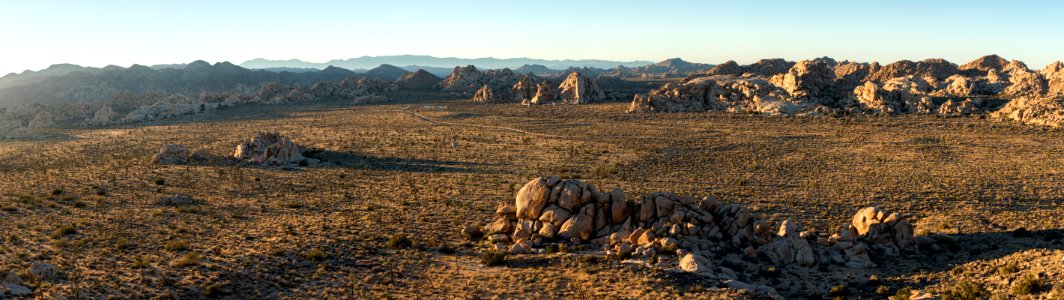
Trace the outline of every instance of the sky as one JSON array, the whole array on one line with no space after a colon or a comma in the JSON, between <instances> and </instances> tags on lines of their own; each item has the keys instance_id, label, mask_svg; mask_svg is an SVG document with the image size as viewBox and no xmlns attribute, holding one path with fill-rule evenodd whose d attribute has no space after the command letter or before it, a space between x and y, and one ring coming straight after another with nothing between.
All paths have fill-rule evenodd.
<instances>
[{"instance_id":1,"label":"sky","mask_svg":"<svg viewBox=\"0 0 1064 300\"><path fill-rule=\"evenodd\" d=\"M577 1L440 1L379 0L375 1L198 1L108 0L92 1L48 1L0 0L0 74L42 69L59 62L91 66L184 63L196 60L242 62L253 58L294 59L316 62L370 55L412 54L470 58L483 57L511 58L641 60L658 61L675 57L694 62L718 63L730 60L748 64L762 58L808 59L825 56L841 60L890 62L903 59L943 58L961 64L990 53L1024 61L1032 68L1040 68L1053 61L1064 59L1064 3L1057 1L776 1Z\"/></svg>"}]
</instances>

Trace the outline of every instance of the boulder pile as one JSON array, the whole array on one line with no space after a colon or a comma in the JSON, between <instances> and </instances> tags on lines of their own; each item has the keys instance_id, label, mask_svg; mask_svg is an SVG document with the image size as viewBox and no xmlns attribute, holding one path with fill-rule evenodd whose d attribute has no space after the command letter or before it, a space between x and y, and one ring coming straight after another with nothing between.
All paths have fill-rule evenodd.
<instances>
[{"instance_id":1,"label":"boulder pile","mask_svg":"<svg viewBox=\"0 0 1064 300\"><path fill-rule=\"evenodd\" d=\"M1020 97L1008 103L999 110L991 114L991 117L999 119L1017 121L1026 124L1056 127L1060 127L1064 126L1064 98L1060 97Z\"/></svg>"},{"instance_id":2,"label":"boulder pile","mask_svg":"<svg viewBox=\"0 0 1064 300\"><path fill-rule=\"evenodd\" d=\"M1030 99L1064 96L1064 62L1051 64L1041 71L1033 71L1020 61L1009 61L995 55L988 55L961 66L942 59L929 59L916 62L904 60L882 66L876 63L837 62L829 57L791 63L780 60L763 60L749 66L742 66L730 61L716 66L707 72L689 76L681 82L668 84L645 94L635 95L628 112L678 112L720 110L735 112L749 112L776 115L802 115L828 113L929 114L948 116L959 116L994 112L1005 100L1020 101L1009 110L996 115L1009 116L1018 111L1032 111L1037 109L1015 109L1033 106L1046 108ZM1035 116L1035 121L1020 121L1029 124L1046 123ZM1036 101L1051 106L1048 101ZM1016 120L1020 116L1006 118Z\"/></svg>"},{"instance_id":3,"label":"boulder pile","mask_svg":"<svg viewBox=\"0 0 1064 300\"><path fill-rule=\"evenodd\" d=\"M494 250L515 253L538 253L548 241L600 245L609 256L652 256L662 252L676 253L681 259L678 267L683 270L733 279L733 271L717 267L710 258L733 255L783 266L811 267L821 264L831 264L854 268L876 267L872 260L875 255L896 256L905 253L916 254L920 252L913 226L902 215L871 207L858 211L849 225L830 236L804 229L798 221L785 220L777 226L742 204L727 204L710 197L700 199L663 192L653 193L639 197L628 197L619 187L607 192L579 180L543 177L530 181L519 190L514 204L501 204L496 211L497 219L491 223L466 229L465 233L483 231ZM938 239L924 239L924 247L933 246Z\"/></svg>"},{"instance_id":4,"label":"boulder pile","mask_svg":"<svg viewBox=\"0 0 1064 300\"><path fill-rule=\"evenodd\" d=\"M237 145L233 157L252 164L269 165L281 165L298 164L308 159L303 157L299 146L287 138L282 136L279 133L274 132L270 133L257 133L251 138L243 141Z\"/></svg>"},{"instance_id":5,"label":"boulder pile","mask_svg":"<svg viewBox=\"0 0 1064 300\"><path fill-rule=\"evenodd\" d=\"M544 104L551 103L574 104L584 104L605 99L605 93L593 79L583 76L580 72L574 71L567 76L557 87L552 86L549 82L543 81L537 85L535 95L531 99L525 98L522 102L525 104ZM527 83L519 83L521 91L531 91L531 84ZM515 85L513 90L517 91L519 87Z\"/></svg>"},{"instance_id":6,"label":"boulder pile","mask_svg":"<svg viewBox=\"0 0 1064 300\"><path fill-rule=\"evenodd\" d=\"M162 146L158 152L152 158L153 163L158 164L183 164L187 163L189 155L189 151L185 146L174 144L167 144Z\"/></svg>"}]
</instances>

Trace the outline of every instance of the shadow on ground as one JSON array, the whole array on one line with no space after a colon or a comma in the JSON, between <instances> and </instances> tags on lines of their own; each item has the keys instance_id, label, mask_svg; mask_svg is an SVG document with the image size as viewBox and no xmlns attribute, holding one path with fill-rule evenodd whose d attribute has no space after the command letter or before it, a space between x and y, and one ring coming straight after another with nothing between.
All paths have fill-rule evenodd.
<instances>
[{"instance_id":1,"label":"shadow on ground","mask_svg":"<svg viewBox=\"0 0 1064 300\"><path fill-rule=\"evenodd\" d=\"M342 152L319 149L308 149L303 152L304 157L320 160L320 163L309 168L323 168L338 167L377 170L384 170L414 172L449 173L469 173L480 172L476 167L485 166L489 164L478 163L432 160L389 157L378 157L346 152Z\"/></svg>"}]
</instances>

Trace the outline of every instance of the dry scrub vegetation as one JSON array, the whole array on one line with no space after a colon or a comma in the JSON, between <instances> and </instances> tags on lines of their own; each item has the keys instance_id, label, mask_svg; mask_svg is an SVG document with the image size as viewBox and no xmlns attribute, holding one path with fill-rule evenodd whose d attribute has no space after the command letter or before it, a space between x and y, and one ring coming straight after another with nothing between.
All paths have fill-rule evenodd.
<instances>
[{"instance_id":1,"label":"dry scrub vegetation","mask_svg":"<svg viewBox=\"0 0 1064 300\"><path fill-rule=\"evenodd\" d=\"M1030 262L1061 265L1060 229L1064 227L1064 154L1064 131L993 122L976 118L943 118L927 116L871 117L773 117L720 113L624 114L626 103L531 107L508 104L478 105L442 100L348 107L329 104L252 107L155 123L95 129L66 129L56 138L0 142L0 272L18 272L37 297L112 296L123 298L211 298L488 298L496 296L530 298L606 298L728 297L727 291L700 285L697 276L660 270L566 251L551 254L506 256L500 266L484 266L481 250L459 236L463 225L489 222L498 203L511 203L519 187L532 178L550 175L581 179L603 188L621 187L632 196L662 190L746 204L779 219L793 216L824 233L845 224L857 209L873 205L909 214L918 231L958 235L961 249L922 260L881 263L881 268L831 279L851 296L891 293L904 287L943 293L963 278L997 293L1015 290L1012 283L1044 271ZM164 144L175 143L228 156L236 143L258 131L278 131L307 149L306 156L322 159L321 165L291 169L239 166L161 166L150 163L151 154ZM36 260L54 264L61 273L57 280L35 280L24 271ZM785 295L834 295L828 290L798 285L778 288ZM175 195L191 196L192 204L171 205L160 200ZM1048 290L1064 288L1059 277L1039 286ZM506 127L550 136L456 123ZM1022 227L1031 233L1014 237L1011 231ZM432 123L409 112L439 121Z\"/></svg>"}]
</instances>

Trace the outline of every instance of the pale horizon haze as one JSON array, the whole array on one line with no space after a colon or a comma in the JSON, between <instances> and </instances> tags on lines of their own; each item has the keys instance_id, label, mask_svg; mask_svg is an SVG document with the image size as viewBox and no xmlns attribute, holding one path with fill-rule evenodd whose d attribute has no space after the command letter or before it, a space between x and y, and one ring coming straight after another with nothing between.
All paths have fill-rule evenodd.
<instances>
[{"instance_id":1,"label":"pale horizon haze","mask_svg":"<svg viewBox=\"0 0 1064 300\"><path fill-rule=\"evenodd\" d=\"M43 69L53 64L68 63L96 67L185 63L196 60L242 62L256 58L317 62L354 57L409 54L467 58L491 57L510 58L637 60L657 61L677 57L688 61L715 64L730 60L747 63L763 58L807 59L824 56L842 60L891 62L902 59L945 58L959 65L989 53L1020 60L1037 69L1064 57L1063 19L1058 16L1064 4L1051 1L908 1L875 2L827 1L542 1L516 3L505 1L30 1L3 1L0 10L0 74Z\"/></svg>"}]
</instances>

